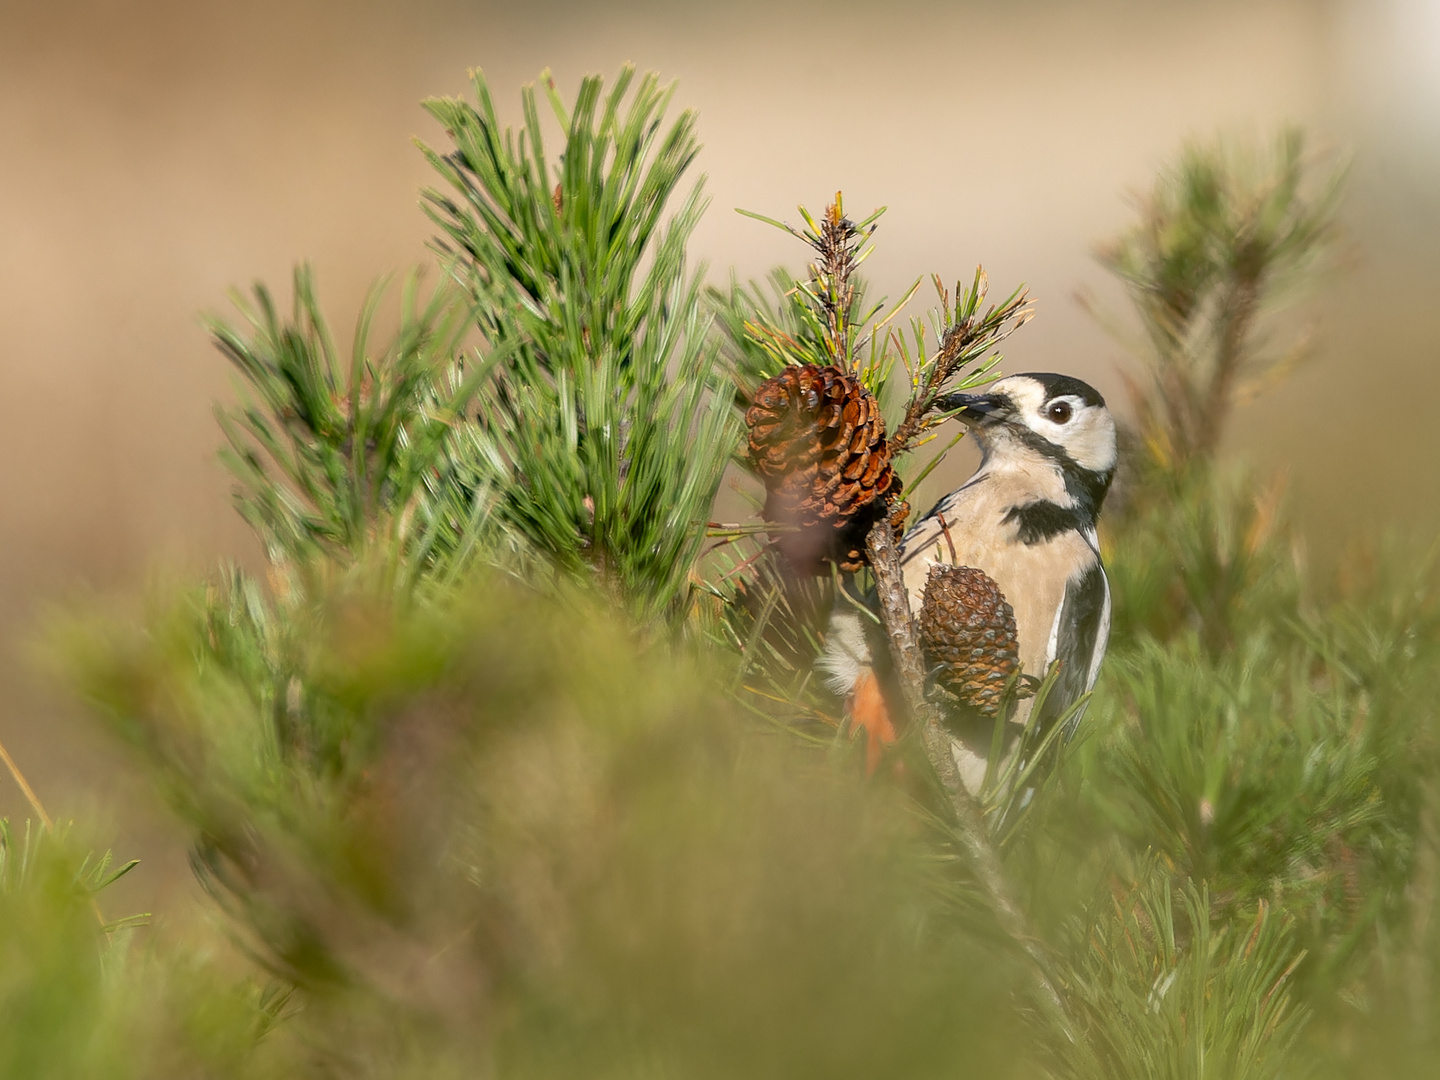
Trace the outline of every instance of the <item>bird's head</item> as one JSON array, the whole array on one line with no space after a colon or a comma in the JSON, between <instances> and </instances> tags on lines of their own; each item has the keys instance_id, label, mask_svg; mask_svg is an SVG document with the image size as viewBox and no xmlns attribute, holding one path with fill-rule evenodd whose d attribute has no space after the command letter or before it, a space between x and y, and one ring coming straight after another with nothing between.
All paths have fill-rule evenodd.
<instances>
[{"instance_id":1,"label":"bird's head","mask_svg":"<svg viewBox=\"0 0 1440 1080\"><path fill-rule=\"evenodd\" d=\"M946 409L961 410L956 416L970 428L991 464L1047 463L1061 472L1071 490L1083 489L1097 512L1114 472L1117 458L1115 423L1101 395L1088 384L1069 376L1050 373L1024 373L1001 378L981 394L951 393L941 403Z\"/></svg>"}]
</instances>

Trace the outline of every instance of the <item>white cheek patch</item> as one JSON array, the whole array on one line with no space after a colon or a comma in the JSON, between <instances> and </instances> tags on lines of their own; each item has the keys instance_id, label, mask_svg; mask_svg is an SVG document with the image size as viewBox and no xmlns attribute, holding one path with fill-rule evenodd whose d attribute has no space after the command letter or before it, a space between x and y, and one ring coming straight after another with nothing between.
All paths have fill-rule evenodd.
<instances>
[{"instance_id":1,"label":"white cheek patch","mask_svg":"<svg viewBox=\"0 0 1440 1080\"><path fill-rule=\"evenodd\" d=\"M1116 436L1113 422L1103 409L1090 406L1075 398L1067 397L1058 400L1070 402L1073 411L1071 420L1062 424L1051 420L1041 412L1027 417L1028 426L1049 441L1064 449L1080 467L1093 472L1104 472L1113 468L1116 461Z\"/></svg>"},{"instance_id":2,"label":"white cheek patch","mask_svg":"<svg viewBox=\"0 0 1440 1080\"><path fill-rule=\"evenodd\" d=\"M1061 438L1051 438L1066 449L1079 466L1093 472L1107 472L1115 466L1117 456L1115 428L1108 416L1093 414L1084 417L1081 425L1073 428Z\"/></svg>"}]
</instances>

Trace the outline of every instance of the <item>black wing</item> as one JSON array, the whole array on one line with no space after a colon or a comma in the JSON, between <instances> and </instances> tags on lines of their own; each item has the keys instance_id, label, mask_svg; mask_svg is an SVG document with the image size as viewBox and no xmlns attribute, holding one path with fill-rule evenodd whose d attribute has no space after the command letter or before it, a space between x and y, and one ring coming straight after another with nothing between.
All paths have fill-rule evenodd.
<instances>
[{"instance_id":1,"label":"black wing","mask_svg":"<svg viewBox=\"0 0 1440 1080\"><path fill-rule=\"evenodd\" d=\"M1098 559L1084 574L1068 585L1054 632L1052 661L1059 661L1059 673L1043 705L1038 730L1045 731L1071 707L1075 701L1092 687L1108 641L1111 614L1108 582ZM1066 736L1073 734L1083 714L1083 709L1070 720Z\"/></svg>"}]
</instances>

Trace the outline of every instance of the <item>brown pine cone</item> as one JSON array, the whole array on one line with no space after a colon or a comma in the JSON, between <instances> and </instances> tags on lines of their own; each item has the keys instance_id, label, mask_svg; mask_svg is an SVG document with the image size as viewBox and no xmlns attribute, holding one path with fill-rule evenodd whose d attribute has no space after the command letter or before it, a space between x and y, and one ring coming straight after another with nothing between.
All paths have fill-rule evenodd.
<instances>
[{"instance_id":1,"label":"brown pine cone","mask_svg":"<svg viewBox=\"0 0 1440 1080\"><path fill-rule=\"evenodd\" d=\"M993 579L977 568L933 565L927 578L919 619L921 637L932 661L945 666L938 678L941 685L984 716L997 716L1003 702L1006 683L1019 667L1016 625L1013 610ZM1019 696L1026 696L1018 685Z\"/></svg>"},{"instance_id":2,"label":"brown pine cone","mask_svg":"<svg viewBox=\"0 0 1440 1080\"><path fill-rule=\"evenodd\" d=\"M853 573L868 565L868 556L865 551L866 534L873 521L869 515L862 515L859 521L852 521L843 531L840 537L842 553L838 560L841 569ZM911 511L910 503L901 496L902 482L897 475L893 480L886 505L889 509L889 519L894 539L898 545L905 532L905 523Z\"/></svg>"},{"instance_id":3,"label":"brown pine cone","mask_svg":"<svg viewBox=\"0 0 1440 1080\"><path fill-rule=\"evenodd\" d=\"M899 493L899 482L891 467L879 405L856 377L831 366L791 365L758 387L747 415L749 459L767 488L765 520L799 529L778 534L775 541L797 570L813 573L824 559L846 559L863 546L863 533L887 508L887 496Z\"/></svg>"}]
</instances>

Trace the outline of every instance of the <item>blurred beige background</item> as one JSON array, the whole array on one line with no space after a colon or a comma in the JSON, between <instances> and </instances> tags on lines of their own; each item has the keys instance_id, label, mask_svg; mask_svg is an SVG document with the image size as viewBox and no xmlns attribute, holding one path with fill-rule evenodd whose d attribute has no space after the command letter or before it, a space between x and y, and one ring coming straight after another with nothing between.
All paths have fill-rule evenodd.
<instances>
[{"instance_id":1,"label":"blurred beige background","mask_svg":"<svg viewBox=\"0 0 1440 1080\"><path fill-rule=\"evenodd\" d=\"M156 0L55 3L7 0L0 4L0 463L0 733L56 814L100 815L121 852L154 856L129 894L147 905L186 885L163 817L113 752L17 656L43 604L88 590L133 593L148 573L201 575L221 557L255 557L217 464L211 402L227 393L228 374L200 328L197 312L225 310L227 289L264 278L285 296L294 262L312 259L334 321L347 325L371 277L425 259L426 223L415 202L427 171L409 139L440 136L416 104L425 95L466 93L466 67L484 66L503 109L515 119L518 87L548 65L568 92L585 71L611 75L625 59L680 80L676 105L698 108L712 205L693 246L717 275L761 276L774 262L802 263L799 245L731 211L738 206L791 218L797 201L817 209L840 187L853 211L889 204L870 274L893 296L918 275L966 276L982 260L998 290L1026 280L1040 300L1039 317L1009 344L1006 367L1072 370L1118 398L1120 351L1072 300L1082 286L1119 300L1088 252L1127 221L1126 191L1140 188L1187 135L1266 130L1293 119L1356 156L1347 220L1354 258L1312 308L1323 320L1317 359L1289 384L1240 416L1231 443L1266 467L1290 463L1301 514L1324 557L1355 533L1390 527L1425 536L1440 524L1440 476L1432 417L1440 390L1440 321L1433 298L1440 283L1440 0L1013 0L1007 3L568 3ZM24 816L23 801L0 773L0 813Z\"/></svg>"}]
</instances>

